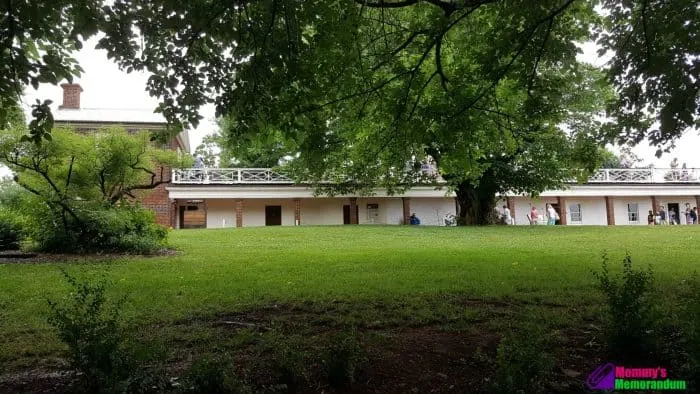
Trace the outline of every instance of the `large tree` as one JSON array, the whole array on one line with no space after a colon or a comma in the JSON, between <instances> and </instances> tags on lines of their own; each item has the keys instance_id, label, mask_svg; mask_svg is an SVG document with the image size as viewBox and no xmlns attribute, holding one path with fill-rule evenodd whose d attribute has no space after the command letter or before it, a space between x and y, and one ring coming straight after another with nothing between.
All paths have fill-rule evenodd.
<instances>
[{"instance_id":1,"label":"large tree","mask_svg":"<svg viewBox=\"0 0 700 394\"><path fill-rule=\"evenodd\" d=\"M313 179L345 179L344 187L359 188L371 184L397 185L413 179L411 174L404 175L404 163L432 156L456 189L473 188L490 178L511 179L505 174L493 174L497 167L517 169L513 179L544 179L548 182L510 184L510 189L536 192L568 176L561 171L549 173L550 167L573 167L577 158L591 158L591 143L617 140L637 143L648 137L655 145L673 141L685 128L695 126L698 115L698 12L695 2L651 0L543 0L535 3L523 0L394 0L225 1L175 2L167 0L117 2L99 9L98 26L105 34L99 45L127 71L134 69L152 72L147 89L163 100L160 109L170 121L198 122L200 105L215 102L218 113L236 120L239 139L251 134L256 141L277 131L302 153L293 163L303 166ZM607 73L619 96L609 107L613 121L598 134L575 127L599 106L584 99L584 109L570 97L582 68L576 61L577 44L595 38L604 50L615 51ZM573 125L567 138L557 128L564 123ZM659 130L651 129L652 120L659 120Z\"/></svg>"}]
</instances>

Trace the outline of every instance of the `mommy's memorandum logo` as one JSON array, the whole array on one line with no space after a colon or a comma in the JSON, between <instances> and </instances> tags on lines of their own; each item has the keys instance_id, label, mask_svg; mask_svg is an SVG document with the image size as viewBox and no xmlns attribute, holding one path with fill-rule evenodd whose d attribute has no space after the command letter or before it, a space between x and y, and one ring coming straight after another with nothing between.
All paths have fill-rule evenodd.
<instances>
[{"instance_id":1,"label":"mommy's memorandum logo","mask_svg":"<svg viewBox=\"0 0 700 394\"><path fill-rule=\"evenodd\" d=\"M606 363L597 368L588 378L585 383L590 390L687 390L687 384L685 380L673 380L668 377L667 368L658 367L640 368L634 368Z\"/></svg>"}]
</instances>

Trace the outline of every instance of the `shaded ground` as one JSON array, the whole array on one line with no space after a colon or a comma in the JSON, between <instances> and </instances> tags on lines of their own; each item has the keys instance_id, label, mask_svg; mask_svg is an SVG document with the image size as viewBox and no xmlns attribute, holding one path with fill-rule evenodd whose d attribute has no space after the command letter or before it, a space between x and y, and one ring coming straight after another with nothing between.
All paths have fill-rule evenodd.
<instances>
[{"instance_id":1,"label":"shaded ground","mask_svg":"<svg viewBox=\"0 0 700 394\"><path fill-rule=\"evenodd\" d=\"M70 253L61 254L29 252L24 252L17 250L0 251L0 264L30 264L78 262L85 261L89 262L110 261L117 259L121 259L133 257L143 258L176 255L177 251L170 249L163 249L151 255L137 255L122 253L87 254L78 254Z\"/></svg>"},{"instance_id":2,"label":"shaded ground","mask_svg":"<svg viewBox=\"0 0 700 394\"><path fill-rule=\"evenodd\" d=\"M470 312L452 319L396 320L388 317L402 314L395 311L377 311L377 305L368 305L361 313L368 318L362 324L355 324L347 312L351 305L276 305L243 313L223 314L208 317L194 317L174 322L168 327L161 326L142 328L152 332L167 332L168 338L162 338L168 346L167 367L170 377L180 377L195 360L210 356L235 355L230 372L257 390L271 392L281 381L288 385L286 391L317 393L441 393L488 392L492 385L497 366L496 355L499 342L508 328L522 312L524 305L495 301L482 301L463 299L454 302L466 306ZM584 378L601 362L600 329L595 324L573 320L570 327L550 327L549 332L555 339L555 346L541 351L555 357L555 367L540 378L541 387L537 392L584 392ZM355 374L354 382L331 386L324 371L324 351L339 334L348 331L348 322L352 322L353 335L361 346L363 357ZM62 369L37 368L0 377L0 392L63 392L69 389L71 374Z\"/></svg>"}]
</instances>

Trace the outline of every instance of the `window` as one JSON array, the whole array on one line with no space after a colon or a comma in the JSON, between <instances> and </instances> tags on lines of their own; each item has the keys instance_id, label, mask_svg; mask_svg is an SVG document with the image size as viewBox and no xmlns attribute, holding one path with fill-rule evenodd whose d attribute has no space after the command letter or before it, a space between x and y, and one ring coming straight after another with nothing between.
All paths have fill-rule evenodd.
<instances>
[{"instance_id":1,"label":"window","mask_svg":"<svg viewBox=\"0 0 700 394\"><path fill-rule=\"evenodd\" d=\"M579 223L579 225L582 221L581 208L581 204L570 204L569 207L570 217L571 223Z\"/></svg>"},{"instance_id":2,"label":"window","mask_svg":"<svg viewBox=\"0 0 700 394\"><path fill-rule=\"evenodd\" d=\"M629 223L638 223L639 221L639 210L637 202L632 204L628 204L628 219Z\"/></svg>"}]
</instances>

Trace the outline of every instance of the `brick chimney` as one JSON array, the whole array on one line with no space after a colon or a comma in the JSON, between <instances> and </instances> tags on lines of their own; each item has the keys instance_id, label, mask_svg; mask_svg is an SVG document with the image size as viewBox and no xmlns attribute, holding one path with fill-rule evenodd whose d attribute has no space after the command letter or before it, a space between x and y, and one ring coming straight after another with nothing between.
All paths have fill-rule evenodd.
<instances>
[{"instance_id":1,"label":"brick chimney","mask_svg":"<svg viewBox=\"0 0 700 394\"><path fill-rule=\"evenodd\" d=\"M80 109L80 95L83 90L79 84L75 83L67 83L59 85L63 88L63 104L59 106L59 109Z\"/></svg>"}]
</instances>

